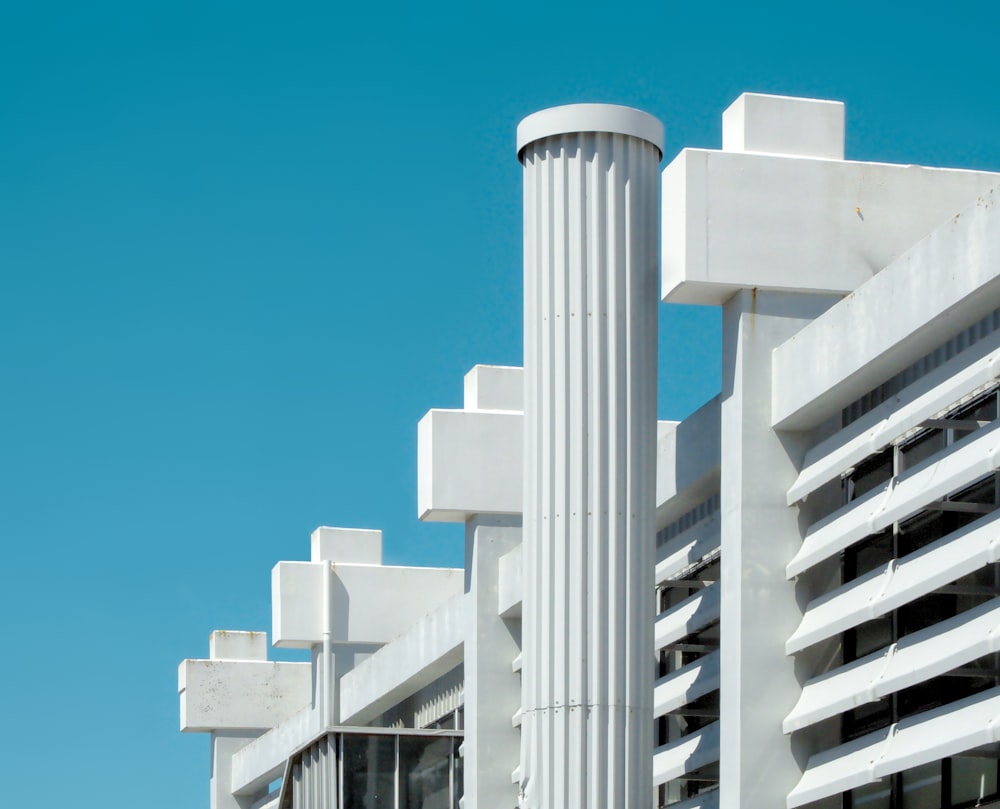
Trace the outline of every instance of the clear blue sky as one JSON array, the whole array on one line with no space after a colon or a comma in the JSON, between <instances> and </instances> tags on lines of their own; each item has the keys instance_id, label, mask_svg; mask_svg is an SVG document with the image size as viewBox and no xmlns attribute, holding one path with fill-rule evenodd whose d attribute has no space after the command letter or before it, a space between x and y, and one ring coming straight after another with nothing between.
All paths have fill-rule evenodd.
<instances>
[{"instance_id":1,"label":"clear blue sky","mask_svg":"<svg viewBox=\"0 0 1000 809\"><path fill-rule=\"evenodd\" d=\"M321 524L383 528L387 562L461 565L461 531L416 522L415 425L427 408L461 406L463 374L475 363L521 364L521 177L512 141L517 120L538 108L576 101L609 101L643 107L666 122L668 160L684 145L718 147L721 112L743 89L846 100L848 158L1000 169L1000 118L995 3L907 5L904 17L875 3L807 4L645 3L621 14L599 3L512 3L489 11L468 3L348 4L229 2L0 2L0 535L3 551L0 771L6 806L207 807L207 738L179 735L176 667L181 658L206 656L211 629L270 629L270 568L279 559L307 558L309 531ZM681 418L716 393L719 383L717 311L662 308L660 415Z\"/></svg>"}]
</instances>

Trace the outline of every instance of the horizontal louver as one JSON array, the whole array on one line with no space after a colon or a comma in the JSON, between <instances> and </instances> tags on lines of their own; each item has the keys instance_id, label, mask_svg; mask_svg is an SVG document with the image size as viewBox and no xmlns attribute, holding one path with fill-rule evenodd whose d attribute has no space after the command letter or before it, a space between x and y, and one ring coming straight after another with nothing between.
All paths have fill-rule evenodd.
<instances>
[{"instance_id":1,"label":"horizontal louver","mask_svg":"<svg viewBox=\"0 0 1000 809\"><path fill-rule=\"evenodd\" d=\"M913 716L848 743L811 757L800 781L788 796L786 806L790 809L871 783L882 777L1000 740L1000 687L990 690L945 706Z\"/></svg>"},{"instance_id":2,"label":"horizontal louver","mask_svg":"<svg viewBox=\"0 0 1000 809\"><path fill-rule=\"evenodd\" d=\"M720 737L719 722L715 722L675 741L657 748L654 752L653 765L654 784L659 785L681 777L719 760L719 743Z\"/></svg>"},{"instance_id":3,"label":"horizontal louver","mask_svg":"<svg viewBox=\"0 0 1000 809\"><path fill-rule=\"evenodd\" d=\"M995 470L1000 460L1000 422L997 422L891 481L885 488L873 491L841 508L809 529L799 551L786 568L787 577L792 578L864 538L900 521Z\"/></svg>"},{"instance_id":4,"label":"horizontal louver","mask_svg":"<svg viewBox=\"0 0 1000 809\"><path fill-rule=\"evenodd\" d=\"M1000 559L1000 511L996 511L898 561L893 559L885 565L821 597L808 605L799 626L786 643L786 653L792 654L811 645L891 611Z\"/></svg>"},{"instance_id":5,"label":"horizontal louver","mask_svg":"<svg viewBox=\"0 0 1000 809\"><path fill-rule=\"evenodd\" d=\"M654 686L654 716L658 717L681 708L719 688L720 672L720 662L719 651L706 655L668 675L659 679Z\"/></svg>"},{"instance_id":6,"label":"horizontal louver","mask_svg":"<svg viewBox=\"0 0 1000 809\"><path fill-rule=\"evenodd\" d=\"M690 528L670 540L661 550L661 554L655 569L655 578L657 587L665 583L719 549L721 541L720 524L717 516L713 515L697 523Z\"/></svg>"},{"instance_id":7,"label":"horizontal louver","mask_svg":"<svg viewBox=\"0 0 1000 809\"><path fill-rule=\"evenodd\" d=\"M720 583L716 582L657 616L654 629L655 649L661 649L670 644L678 642L688 636L705 628L720 617Z\"/></svg>"},{"instance_id":8,"label":"horizontal louver","mask_svg":"<svg viewBox=\"0 0 1000 809\"><path fill-rule=\"evenodd\" d=\"M961 400L994 384L1000 376L1000 331L956 356L923 378L902 390L895 398L880 405L807 452L801 472L786 495L789 506L802 499L871 455L880 451L923 424L927 420L941 415Z\"/></svg>"},{"instance_id":9,"label":"horizontal louver","mask_svg":"<svg viewBox=\"0 0 1000 809\"><path fill-rule=\"evenodd\" d=\"M930 627L907 636L887 648L806 682L796 705L784 721L784 731L789 733L938 676L987 654L1000 651L1000 599L995 599Z\"/></svg>"}]
</instances>

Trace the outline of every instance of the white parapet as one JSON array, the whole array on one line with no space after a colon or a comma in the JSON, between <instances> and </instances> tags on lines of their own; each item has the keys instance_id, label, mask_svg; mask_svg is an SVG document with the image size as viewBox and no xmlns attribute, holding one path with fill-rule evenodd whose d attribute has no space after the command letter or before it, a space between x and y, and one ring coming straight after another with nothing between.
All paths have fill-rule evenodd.
<instances>
[{"instance_id":1,"label":"white parapet","mask_svg":"<svg viewBox=\"0 0 1000 809\"><path fill-rule=\"evenodd\" d=\"M826 102L744 96L724 116L724 151L685 149L663 170L663 260L662 293L664 301L720 305L739 288L847 294L860 286L933 229L961 211L997 183L998 174L903 165L852 162L834 159L836 106ZM795 127L784 129L781 125L794 119Z\"/></svg>"},{"instance_id":2,"label":"white parapet","mask_svg":"<svg viewBox=\"0 0 1000 809\"><path fill-rule=\"evenodd\" d=\"M416 621L464 590L464 572L460 569L341 564L333 564L333 579L331 617L332 643L383 644L397 637ZM273 645L282 648L308 648L323 641L323 585L324 563L290 562L277 563L272 572L272 601ZM386 606L386 597L392 598L391 609Z\"/></svg>"},{"instance_id":3,"label":"white parapet","mask_svg":"<svg viewBox=\"0 0 1000 809\"><path fill-rule=\"evenodd\" d=\"M348 725L364 725L461 663L463 658L465 594L459 594L452 597L433 612L412 624L401 636L379 650L344 676L341 682L341 723Z\"/></svg>"},{"instance_id":4,"label":"white parapet","mask_svg":"<svg viewBox=\"0 0 1000 809\"><path fill-rule=\"evenodd\" d=\"M652 804L652 667L649 663L653 640L652 547L656 460L657 176L664 132L659 121L637 110L606 105L575 105L542 111L524 120L518 128L518 153L524 168L525 359L524 570L520 804L526 809L622 809Z\"/></svg>"},{"instance_id":5,"label":"white parapet","mask_svg":"<svg viewBox=\"0 0 1000 809\"><path fill-rule=\"evenodd\" d=\"M716 396L682 422L658 422L656 461L656 524L661 527L675 520L718 491L719 486L721 454L720 441L720 397Z\"/></svg>"},{"instance_id":6,"label":"white parapet","mask_svg":"<svg viewBox=\"0 0 1000 809\"><path fill-rule=\"evenodd\" d=\"M986 336L933 370L908 385L893 397L876 406L834 434L814 445L806 452L798 478L787 494L787 502L791 506L872 455L886 448L937 415L945 414L962 400L988 388L1000 380L1000 330Z\"/></svg>"},{"instance_id":7,"label":"white parapet","mask_svg":"<svg viewBox=\"0 0 1000 809\"><path fill-rule=\"evenodd\" d=\"M803 429L815 425L880 384L995 309L1000 298L1000 190L979 189L946 210L939 227L910 248L863 287L788 340L774 351L774 386L772 394L772 425L786 429ZM1000 186L1000 174L983 175L982 182ZM837 345L838 351L826 351L829 345ZM943 193L934 198L948 200L949 196ZM814 361L822 353L825 362Z\"/></svg>"}]
</instances>

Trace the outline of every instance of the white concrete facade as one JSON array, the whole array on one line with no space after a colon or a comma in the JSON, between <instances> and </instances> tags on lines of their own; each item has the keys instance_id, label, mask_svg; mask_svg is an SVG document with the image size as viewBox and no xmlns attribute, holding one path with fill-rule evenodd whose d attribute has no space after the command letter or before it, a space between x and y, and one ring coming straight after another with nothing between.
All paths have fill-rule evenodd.
<instances>
[{"instance_id":1,"label":"white concrete facade","mask_svg":"<svg viewBox=\"0 0 1000 809\"><path fill-rule=\"evenodd\" d=\"M418 426L418 517L466 525L465 570L383 566L380 531L323 527L313 534L309 561L279 561L272 574L273 645L311 650L311 663L268 662L264 633L215 632L208 660L185 660L179 670L181 730L212 734L212 807L489 809L642 808L963 809L1000 803L1000 174L844 161L844 106L839 102L744 94L724 114L721 150L684 149L661 171L662 214L655 189L663 127L640 111L595 104L545 110L521 124L516 151L525 168L525 369L478 365L465 377L463 410L430 410ZM655 422L656 305L661 301L720 305L723 319L722 391L683 422ZM656 291L657 225L662 238L661 289Z\"/></svg>"}]
</instances>

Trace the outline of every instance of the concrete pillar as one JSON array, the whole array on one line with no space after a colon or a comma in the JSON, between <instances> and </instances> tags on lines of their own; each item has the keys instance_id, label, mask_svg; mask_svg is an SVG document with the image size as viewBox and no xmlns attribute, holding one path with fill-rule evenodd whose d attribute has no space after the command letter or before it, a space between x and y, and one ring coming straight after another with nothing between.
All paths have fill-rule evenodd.
<instances>
[{"instance_id":1,"label":"concrete pillar","mask_svg":"<svg viewBox=\"0 0 1000 809\"><path fill-rule=\"evenodd\" d=\"M840 297L742 290L723 305L723 386L721 408L721 532L721 676L720 809L784 806L787 793L797 784L808 750L798 748L807 740L784 735L781 722L794 705L801 690L793 659L785 655L784 644L802 617L794 582L787 581L784 568L802 542L797 511L786 506L786 491L795 479L804 436L778 433L771 429L771 351L832 305Z\"/></svg>"},{"instance_id":2,"label":"concrete pillar","mask_svg":"<svg viewBox=\"0 0 1000 809\"><path fill-rule=\"evenodd\" d=\"M466 620L464 686L465 713L464 776L464 809L514 809L517 804L517 789L511 782L511 774L518 757L520 732L512 724L512 718L520 706L520 690L517 676L512 670L512 663L520 651L520 618L503 619L498 613L499 559L521 543L521 521L519 517L478 516L466 522L466 570L468 578Z\"/></svg>"},{"instance_id":3,"label":"concrete pillar","mask_svg":"<svg viewBox=\"0 0 1000 809\"><path fill-rule=\"evenodd\" d=\"M261 732L217 731L210 733L211 743L210 809L250 809L251 805L257 800L258 796L235 796L232 791L232 757L236 752L259 736Z\"/></svg>"},{"instance_id":4,"label":"concrete pillar","mask_svg":"<svg viewBox=\"0 0 1000 809\"><path fill-rule=\"evenodd\" d=\"M522 704L523 708L520 776L521 805L531 809L648 809L652 802L653 509L655 492L658 166L662 151L663 125L647 114L624 107L586 104L548 109L524 119L518 128L518 153L524 168L525 386L524 565Z\"/></svg>"}]
</instances>

